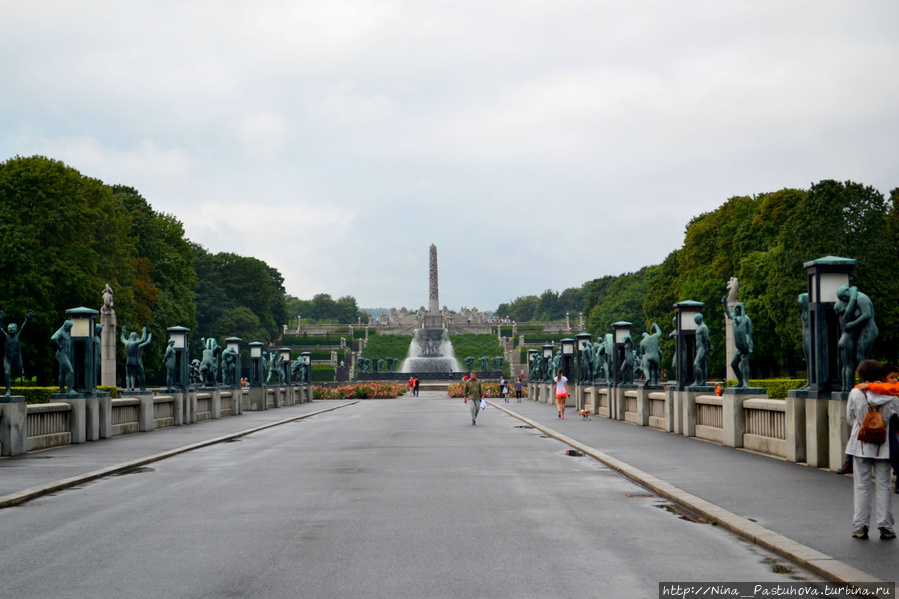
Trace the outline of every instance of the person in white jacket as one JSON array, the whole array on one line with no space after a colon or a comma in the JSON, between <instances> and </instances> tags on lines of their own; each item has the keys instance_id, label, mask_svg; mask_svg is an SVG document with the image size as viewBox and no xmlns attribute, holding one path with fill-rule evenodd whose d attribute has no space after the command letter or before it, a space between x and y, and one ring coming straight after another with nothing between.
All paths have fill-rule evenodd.
<instances>
[{"instance_id":1,"label":"person in white jacket","mask_svg":"<svg viewBox=\"0 0 899 599\"><path fill-rule=\"evenodd\" d=\"M899 399L893 396L881 395L855 387L850 392L847 403L847 422L850 428L845 454L852 456L854 485L853 538L867 539L871 514L871 500L873 491L875 502L874 518L882 540L895 539L894 520L891 510L892 493L890 487L890 476L889 443L876 444L860 441L858 436L864 416L870 407L880 412L887 427L891 416L899 412ZM879 382L884 374L883 366L875 360L865 360L858 365L857 372L863 383ZM872 482L872 469L875 477Z\"/></svg>"}]
</instances>

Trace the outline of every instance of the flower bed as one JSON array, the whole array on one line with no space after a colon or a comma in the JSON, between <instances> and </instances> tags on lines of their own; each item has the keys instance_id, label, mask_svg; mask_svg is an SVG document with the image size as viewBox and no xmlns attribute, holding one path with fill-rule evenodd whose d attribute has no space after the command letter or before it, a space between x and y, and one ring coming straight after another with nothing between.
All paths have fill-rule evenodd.
<instances>
[{"instance_id":1,"label":"flower bed","mask_svg":"<svg viewBox=\"0 0 899 599\"><path fill-rule=\"evenodd\" d=\"M484 383L482 381L482 388L484 393L484 397L489 398L500 398L499 383L492 382ZM464 383L453 383L448 388L448 395L451 397L455 397L459 398L464 397ZM514 387L514 383L509 385L510 391L509 397L515 397ZM527 386L523 386L522 393L522 397L528 397L528 392Z\"/></svg>"},{"instance_id":2,"label":"flower bed","mask_svg":"<svg viewBox=\"0 0 899 599\"><path fill-rule=\"evenodd\" d=\"M336 387L327 387L313 386L313 399L372 399L395 398L409 390L407 383L400 384L394 383L372 382L345 385Z\"/></svg>"}]
</instances>

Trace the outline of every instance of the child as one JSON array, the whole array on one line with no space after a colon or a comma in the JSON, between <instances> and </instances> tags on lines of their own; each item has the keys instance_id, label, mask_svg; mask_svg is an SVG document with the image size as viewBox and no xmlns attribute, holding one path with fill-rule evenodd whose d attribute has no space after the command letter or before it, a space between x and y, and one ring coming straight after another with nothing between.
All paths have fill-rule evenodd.
<instances>
[{"instance_id":1,"label":"child","mask_svg":"<svg viewBox=\"0 0 899 599\"><path fill-rule=\"evenodd\" d=\"M881 383L863 383L858 386L862 390L867 389L875 393L886 395L899 395L899 368L895 365L889 364L884 367L885 375ZM899 495L899 416L895 415L889 419L888 430L888 434L890 457L893 473L896 478L894 485L894 492Z\"/></svg>"},{"instance_id":2,"label":"child","mask_svg":"<svg viewBox=\"0 0 899 599\"><path fill-rule=\"evenodd\" d=\"M891 511L890 468L888 449L881 445L860 441L858 437L861 423L870 407L879 411L886 421L899 412L899 399L889 395L880 395L868 388L886 376L880 363L874 360L864 360L857 368L859 377L866 385L852 389L847 400L847 422L851 430L846 448L846 454L853 457L854 491L853 537L857 539L867 539L871 510L871 494L875 495L876 510L874 515L881 539L888 540L897 538L893 528L894 521ZM872 482L872 469L875 478Z\"/></svg>"}]
</instances>

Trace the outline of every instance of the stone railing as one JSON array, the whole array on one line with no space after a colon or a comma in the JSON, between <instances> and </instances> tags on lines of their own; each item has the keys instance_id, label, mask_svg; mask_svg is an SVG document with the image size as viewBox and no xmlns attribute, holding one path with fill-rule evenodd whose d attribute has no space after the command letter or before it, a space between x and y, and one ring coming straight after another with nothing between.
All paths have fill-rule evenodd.
<instances>
[{"instance_id":1,"label":"stone railing","mask_svg":"<svg viewBox=\"0 0 899 599\"><path fill-rule=\"evenodd\" d=\"M804 400L776 400L757 394L741 394L737 391L727 390L723 396L691 391L675 391L671 385L667 388L647 388L643 385L618 387L603 385L584 385L576 384L568 405L587 410L596 415L706 440L736 448L744 448L797 462L806 461L806 421ZM529 398L551 404L555 402L551 383L530 383ZM815 443L827 442L828 431L823 429L816 434ZM838 402L829 408L837 414L845 410L845 402Z\"/></svg>"},{"instance_id":2,"label":"stone railing","mask_svg":"<svg viewBox=\"0 0 899 599\"><path fill-rule=\"evenodd\" d=\"M69 403L55 402L31 406L27 414L27 438L26 451L31 451L69 444L71 440L71 415L72 407Z\"/></svg>"},{"instance_id":3,"label":"stone railing","mask_svg":"<svg viewBox=\"0 0 899 599\"><path fill-rule=\"evenodd\" d=\"M37 450L102 439L175 426L181 426L224 417L238 416L244 411L278 408L312 401L312 385L292 385L288 387L263 387L244 389L205 389L180 393L137 394L116 399L105 397L76 397L44 404L26 404L23 397L17 396L0 400L0 455L9 456Z\"/></svg>"}]
</instances>

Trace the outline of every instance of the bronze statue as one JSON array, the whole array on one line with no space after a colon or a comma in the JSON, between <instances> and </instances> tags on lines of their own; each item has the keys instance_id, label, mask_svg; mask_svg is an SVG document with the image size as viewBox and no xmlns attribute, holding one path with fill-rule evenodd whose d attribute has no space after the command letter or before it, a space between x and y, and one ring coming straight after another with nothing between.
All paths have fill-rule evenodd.
<instances>
[{"instance_id":1,"label":"bronze statue","mask_svg":"<svg viewBox=\"0 0 899 599\"><path fill-rule=\"evenodd\" d=\"M810 387L811 371L812 366L811 353L811 332L809 318L809 293L803 293L798 295L798 301L800 308L800 313L802 333L802 345L806 368L807 379L806 384L799 390L805 390Z\"/></svg>"},{"instance_id":2,"label":"bronze statue","mask_svg":"<svg viewBox=\"0 0 899 599\"><path fill-rule=\"evenodd\" d=\"M32 309L26 313L25 319L20 329L15 323L10 323L7 330L0 329L6 339L4 359L4 370L6 386L6 396L11 396L11 383L12 375L17 373L21 380L24 376L24 370L21 355L21 344L20 337L30 321L34 313ZM2 322L5 317L5 312L0 311L0 327L2 327Z\"/></svg>"},{"instance_id":3,"label":"bronze statue","mask_svg":"<svg viewBox=\"0 0 899 599\"><path fill-rule=\"evenodd\" d=\"M633 340L630 334L624 336L624 338L622 342L624 346L623 359L619 369L620 371L622 383L627 384L633 384L635 377L635 359L633 347Z\"/></svg>"},{"instance_id":4,"label":"bronze statue","mask_svg":"<svg viewBox=\"0 0 899 599\"><path fill-rule=\"evenodd\" d=\"M855 380L855 371L858 364L868 358L874 341L878 333L874 318L873 304L868 296L860 291L854 286L842 285L837 291L838 300L833 308L838 316L842 332L838 344L838 361L842 390L847 392L853 388Z\"/></svg>"},{"instance_id":5,"label":"bronze statue","mask_svg":"<svg viewBox=\"0 0 899 599\"><path fill-rule=\"evenodd\" d=\"M124 345L126 352L126 390L135 390L137 376L141 377L140 378L141 391L146 391L146 383L144 367L142 361L142 349L152 341L152 333L148 333L146 327L143 327L141 336L138 340L137 334L132 331L126 340L126 329L123 325L120 340Z\"/></svg>"},{"instance_id":6,"label":"bronze statue","mask_svg":"<svg viewBox=\"0 0 899 599\"><path fill-rule=\"evenodd\" d=\"M661 329L657 323L652 324L653 333L643 332L643 338L640 343L640 348L643 353L642 358L642 366L643 372L648 384L655 385L659 384L661 355L659 345L659 339L662 333Z\"/></svg>"},{"instance_id":7,"label":"bronze statue","mask_svg":"<svg viewBox=\"0 0 899 599\"><path fill-rule=\"evenodd\" d=\"M736 388L748 388L750 375L749 358L753 350L752 331L751 320L745 312L745 305L741 302L737 302L732 312L728 303L728 297L724 296L721 301L727 317L733 321L733 333L736 352L730 365L737 378Z\"/></svg>"},{"instance_id":8,"label":"bronze statue","mask_svg":"<svg viewBox=\"0 0 899 599\"><path fill-rule=\"evenodd\" d=\"M164 362L166 369L166 377L167 389L170 391L174 389L174 384L176 361L176 351L174 347L175 343L175 339L169 339L167 347L164 356Z\"/></svg>"},{"instance_id":9,"label":"bronze statue","mask_svg":"<svg viewBox=\"0 0 899 599\"><path fill-rule=\"evenodd\" d=\"M56 358L59 365L59 378L60 394L67 393L74 393L74 370L71 361L72 342L70 333L74 323L70 320L66 320L61 327L52 335L51 339L56 345Z\"/></svg>"},{"instance_id":10,"label":"bronze statue","mask_svg":"<svg viewBox=\"0 0 899 599\"><path fill-rule=\"evenodd\" d=\"M695 341L694 376L694 381L692 386L703 386L707 385L708 374L707 355L713 350L711 343L708 326L704 322L702 313L697 313L694 317L694 321L697 325Z\"/></svg>"}]
</instances>

